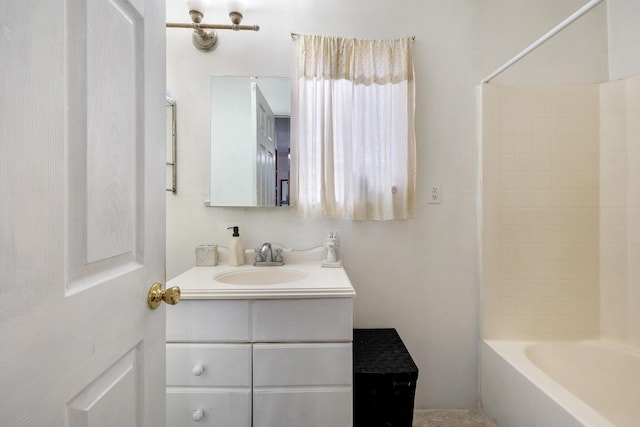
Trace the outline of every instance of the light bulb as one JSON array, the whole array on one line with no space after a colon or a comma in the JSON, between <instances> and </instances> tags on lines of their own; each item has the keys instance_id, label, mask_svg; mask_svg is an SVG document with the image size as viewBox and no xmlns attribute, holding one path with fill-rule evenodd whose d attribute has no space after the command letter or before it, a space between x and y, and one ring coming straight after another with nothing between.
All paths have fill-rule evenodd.
<instances>
[{"instance_id":1,"label":"light bulb","mask_svg":"<svg viewBox=\"0 0 640 427\"><path fill-rule=\"evenodd\" d=\"M245 0L228 0L227 5L229 13L233 12L237 12L244 15L245 11L246 11L247 3Z\"/></svg>"},{"instance_id":2,"label":"light bulb","mask_svg":"<svg viewBox=\"0 0 640 427\"><path fill-rule=\"evenodd\" d=\"M204 14L206 10L209 5L209 0L187 0L187 4L189 11L197 11L204 15Z\"/></svg>"}]
</instances>

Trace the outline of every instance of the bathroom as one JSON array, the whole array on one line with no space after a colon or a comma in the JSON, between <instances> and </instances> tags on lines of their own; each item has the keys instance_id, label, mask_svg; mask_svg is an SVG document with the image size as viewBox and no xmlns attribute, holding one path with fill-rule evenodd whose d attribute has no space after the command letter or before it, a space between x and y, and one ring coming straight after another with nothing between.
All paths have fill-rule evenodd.
<instances>
[{"instance_id":1,"label":"bathroom","mask_svg":"<svg viewBox=\"0 0 640 427\"><path fill-rule=\"evenodd\" d=\"M166 87L178 105L178 159L177 194L166 193L166 276L167 280L194 266L194 247L204 244L227 245L230 226L238 225L247 248L269 241L300 250L322 244L327 230L339 230L344 264L356 292L353 321L357 328L396 328L420 370L415 398L416 410L471 410L481 407L481 348L486 319L481 245L481 156L478 140L477 87L484 77L585 4L586 0L499 0L407 1L312 1L278 0L251 3L243 23L260 25L260 32L219 31L216 50L203 54L192 47L190 30L166 29ZM294 208L216 208L203 206L209 197L210 107L210 75L252 75L294 77L295 51L290 32L381 39L415 36L413 48L416 77L417 207L414 219L391 221L306 220L297 215ZM90 288L86 283L71 291L64 286L54 291L48 278L65 284L69 269L60 254L69 252L63 241L65 198L55 196L67 177L52 165L55 173L33 175L26 172L8 175L15 190L2 183L2 211L3 260L12 260L13 234L22 238L24 259L34 260L42 247L53 249L47 257L54 273L44 268L29 270L25 281L17 280L15 270L0 264L11 298L0 302L0 332L14 342L13 349L34 348L11 330L27 331L26 336L45 336L23 319L37 321L56 302ZM640 74L638 17L640 6L635 0L607 0L491 82L498 84L585 84L611 81ZM68 80L61 62L52 67L47 51L64 56L61 47L66 39L62 25L46 26L51 32L40 45L37 32L24 37L33 47L14 54L37 69L50 69L37 86L24 83L18 93L4 79L2 87L22 109L3 104L3 125L20 121L17 111L36 122L41 110L29 109L19 104L26 101L55 112L53 122L64 123L63 103L52 105L52 101L65 99ZM2 150L3 168L11 162L21 168L27 163L40 172L49 163L60 164L66 154L62 130L49 137L44 124L22 133L19 142L49 141L27 152ZM33 372L30 378L62 372L24 356L10 358L0 380L7 390L20 380L13 372ZM53 2L29 21L32 28L64 20L63 5ZM615 301L613 307L628 304L629 325L636 324L638 280L628 282L629 300ZM167 21L188 22L189 18L182 0L166 0ZM101 335L90 331L76 352L85 356L109 346L90 344ZM206 22L227 23L226 6L213 4L205 17ZM3 42L15 43L18 27L3 21ZM440 187L440 204L429 203L429 187ZM3 411L12 401L0 399L0 421L17 411ZM610 316L609 332L626 319ZM117 302L125 306L124 292L112 292ZM100 317L107 304L98 304L91 309ZM10 16L21 16L18 9L4 4ZM29 387L16 390L16 395L30 397ZM31 209L34 201L48 209ZM24 403L17 407L27 413L30 406ZM42 183L38 189L29 187L32 182ZM137 340L127 337L130 349ZM97 375L81 373L83 379ZM45 97L36 91L52 92Z\"/></svg>"},{"instance_id":2,"label":"bathroom","mask_svg":"<svg viewBox=\"0 0 640 427\"><path fill-rule=\"evenodd\" d=\"M478 144L476 140L476 87L481 79L585 4L582 0L573 1L403 2L359 2L311 3L280 0L248 9L244 22L261 26L260 32L220 33L216 50L205 54L192 48L188 30L167 29L167 88L178 102L179 142L178 194L167 194L167 277L171 277L193 266L193 247L204 244L227 245L229 225L240 225L246 246L255 248L263 241L274 241L291 248L308 248L322 243L326 230L340 230L345 265L357 294L354 303L354 327L396 327L420 370L415 401L415 409L474 409L480 405L480 342L483 331L481 305L482 293L478 243ZM415 219L392 221L304 220L292 208L213 208L202 205L209 192L209 76L218 75L294 76L295 48L289 32L368 38L414 37L414 62L416 73L416 124L418 167L417 211ZM639 34L629 18L640 13L634 2L610 0L599 6L491 82L513 84L599 83L640 73L640 63L631 52ZM167 21L185 20L183 1L167 2ZM430 204L427 192L431 185L441 185L441 204ZM224 6L210 6L211 21L225 17Z\"/></svg>"}]
</instances>

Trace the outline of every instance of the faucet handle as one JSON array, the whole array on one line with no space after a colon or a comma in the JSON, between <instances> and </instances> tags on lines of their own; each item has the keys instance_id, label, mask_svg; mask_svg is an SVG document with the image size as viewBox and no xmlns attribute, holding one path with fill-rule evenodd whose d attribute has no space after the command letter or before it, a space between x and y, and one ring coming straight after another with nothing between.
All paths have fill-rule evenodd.
<instances>
[{"instance_id":1,"label":"faucet handle","mask_svg":"<svg viewBox=\"0 0 640 427\"><path fill-rule=\"evenodd\" d=\"M260 248L256 248L255 251L255 262L262 262L263 260L263 256Z\"/></svg>"},{"instance_id":2,"label":"faucet handle","mask_svg":"<svg viewBox=\"0 0 640 427\"><path fill-rule=\"evenodd\" d=\"M282 262L283 260L282 253L282 249L280 248L276 248L276 253L274 257L274 261L278 262Z\"/></svg>"}]
</instances>

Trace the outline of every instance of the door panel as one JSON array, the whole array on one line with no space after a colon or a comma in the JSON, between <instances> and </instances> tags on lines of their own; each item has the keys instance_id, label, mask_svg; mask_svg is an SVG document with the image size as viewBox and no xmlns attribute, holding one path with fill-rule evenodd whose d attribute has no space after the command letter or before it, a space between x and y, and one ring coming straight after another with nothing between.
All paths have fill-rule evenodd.
<instances>
[{"instance_id":1,"label":"door panel","mask_svg":"<svg viewBox=\"0 0 640 427\"><path fill-rule=\"evenodd\" d=\"M284 388L254 389L253 396L253 427L302 427L350 426L353 415L351 389L346 387L336 387L332 388Z\"/></svg>"},{"instance_id":2,"label":"door panel","mask_svg":"<svg viewBox=\"0 0 640 427\"><path fill-rule=\"evenodd\" d=\"M291 344L267 344L255 343L253 347L253 387L318 386L326 386L337 385L352 386L352 343L313 343ZM313 369L308 368L313 365Z\"/></svg>"},{"instance_id":3,"label":"door panel","mask_svg":"<svg viewBox=\"0 0 640 427\"><path fill-rule=\"evenodd\" d=\"M335 341L352 342L352 334L353 302L351 298L333 298L329 299L312 299L300 300L292 307L289 301L283 300L257 300L253 302L252 309L253 341L270 343L281 342L330 342ZM322 328L318 328L317 324L322 324ZM326 313L334 313L329 317Z\"/></svg>"},{"instance_id":4,"label":"door panel","mask_svg":"<svg viewBox=\"0 0 640 427\"><path fill-rule=\"evenodd\" d=\"M138 252L142 237L140 225L143 196L141 182L143 175L141 156L144 152L144 135L141 121L144 117L144 98L143 73L144 44L142 39L143 17L131 4L120 0L101 0L89 2L85 0L69 0L66 19L66 82L68 114L66 118L68 187L68 225L67 292L73 292L100 283L103 275L117 275L139 268L142 254Z\"/></svg>"},{"instance_id":5,"label":"door panel","mask_svg":"<svg viewBox=\"0 0 640 427\"><path fill-rule=\"evenodd\" d=\"M137 176L141 172L136 162L136 154L143 146L143 139L138 137L136 123L142 114L142 104L137 103L143 93L142 77L140 73L143 69L137 58L142 58L143 48L141 28L142 23L141 14L129 3L117 0L98 0L87 2L87 21L84 27L87 31L86 69L87 137L89 143L87 148L86 213L86 259L89 263L128 253L135 253L137 206ZM81 84L81 80L69 79L68 84ZM99 25L106 19L109 25ZM98 27L101 31L90 31Z\"/></svg>"},{"instance_id":6,"label":"door panel","mask_svg":"<svg viewBox=\"0 0 640 427\"><path fill-rule=\"evenodd\" d=\"M252 87L252 93L257 125L256 144L257 148L256 181L257 200L259 206L275 206L275 173L276 175L275 163L276 151L274 134L275 124L275 117L273 111L261 92L256 82Z\"/></svg>"},{"instance_id":7,"label":"door panel","mask_svg":"<svg viewBox=\"0 0 640 427\"><path fill-rule=\"evenodd\" d=\"M168 367L166 377L168 386L188 386L203 387L207 386L220 387L232 387L243 386L249 388L252 383L252 349L250 344L220 344L168 343L166 358Z\"/></svg>"},{"instance_id":8,"label":"door panel","mask_svg":"<svg viewBox=\"0 0 640 427\"><path fill-rule=\"evenodd\" d=\"M193 389L184 389L172 388L167 391L167 423L169 427L251 427L251 390L239 388L233 389L219 389L215 391L211 389L201 389L197 391Z\"/></svg>"},{"instance_id":9,"label":"door panel","mask_svg":"<svg viewBox=\"0 0 640 427\"><path fill-rule=\"evenodd\" d=\"M164 102L165 98L164 31L164 2L152 0L60 0L47 2L0 2L0 14L3 18L3 36L0 40L3 76L0 80L0 222L0 361L0 386L5 392L0 399L0 426L164 426L164 349L165 309L150 310L145 299L151 283L164 281Z\"/></svg>"},{"instance_id":10,"label":"door panel","mask_svg":"<svg viewBox=\"0 0 640 427\"><path fill-rule=\"evenodd\" d=\"M107 369L101 376L91 383L67 404L67 426L72 427L87 427L96 425L117 426L133 426L142 425L141 396L142 388L139 361L139 346L135 347L112 366ZM119 407L117 411L112 410Z\"/></svg>"}]
</instances>

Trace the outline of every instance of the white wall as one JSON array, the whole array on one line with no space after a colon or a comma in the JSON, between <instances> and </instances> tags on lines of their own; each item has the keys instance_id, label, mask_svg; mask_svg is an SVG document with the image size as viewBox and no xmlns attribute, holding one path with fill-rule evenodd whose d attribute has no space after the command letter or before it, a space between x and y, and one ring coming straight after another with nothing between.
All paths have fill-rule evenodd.
<instances>
[{"instance_id":1,"label":"white wall","mask_svg":"<svg viewBox=\"0 0 640 427\"><path fill-rule=\"evenodd\" d=\"M609 64L610 76L611 80L629 77L640 72L640 56L637 52L637 48L640 44L640 25L638 25L640 18L640 2L633 0L608 0L609 44Z\"/></svg>"},{"instance_id":2,"label":"white wall","mask_svg":"<svg viewBox=\"0 0 640 427\"><path fill-rule=\"evenodd\" d=\"M608 81L607 58L607 30L606 25L607 1L596 7L496 78L491 82L510 84L585 83ZM478 69L482 71L485 77L531 44L585 4L588 0L560 1L491 0L478 7L475 18L477 47L474 54ZM607 0L622 2L631 0Z\"/></svg>"},{"instance_id":3,"label":"white wall","mask_svg":"<svg viewBox=\"0 0 640 427\"><path fill-rule=\"evenodd\" d=\"M419 0L349 0L275 0L261 3L246 12L245 23L261 25L261 32L220 32L217 50L204 54L192 47L190 30L167 29L167 87L178 104L178 195L167 195L167 274L170 278L194 265L194 246L209 243L226 244L230 235L227 226L238 225L247 248L268 240L299 249L320 244L327 229L340 229L345 265L356 290L355 327L396 327L420 369L415 408L472 408L478 405L478 353L480 296L476 244L476 200L477 152L475 136L475 87L482 78L585 3L581 0L484 0ZM294 75L294 46L289 33L293 32L367 38L390 38L415 34L416 110L418 173L417 215L413 220L384 222L306 221L289 209L207 208L202 206L209 193L209 75ZM607 76L606 8L600 7L536 54L495 80L533 83L603 81ZM183 0L168 0L167 20L185 22L189 19ZM434 183L442 184L442 204L427 205L428 185ZM226 23L226 14L222 7L212 7L204 21Z\"/></svg>"}]
</instances>

